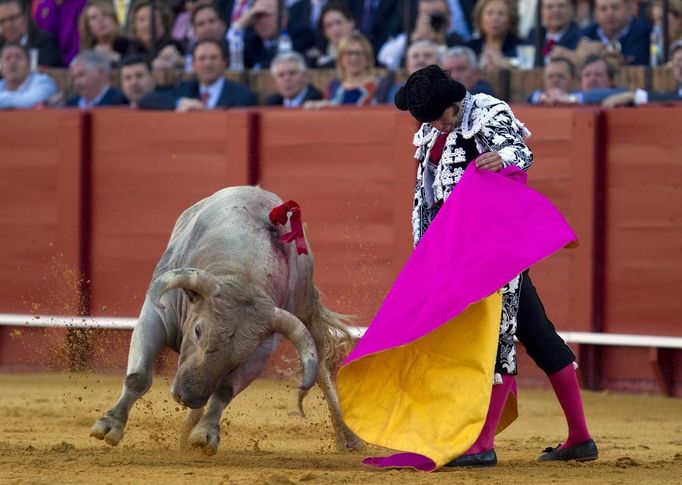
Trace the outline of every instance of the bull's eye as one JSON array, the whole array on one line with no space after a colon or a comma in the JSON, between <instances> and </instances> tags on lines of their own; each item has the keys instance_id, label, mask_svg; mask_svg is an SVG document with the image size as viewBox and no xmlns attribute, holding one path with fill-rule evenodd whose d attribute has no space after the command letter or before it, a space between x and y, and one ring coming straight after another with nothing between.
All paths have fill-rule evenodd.
<instances>
[{"instance_id":1,"label":"bull's eye","mask_svg":"<svg viewBox=\"0 0 682 485\"><path fill-rule=\"evenodd\" d=\"M201 328L199 324L197 323L194 328L194 332L196 340L199 341L201 338Z\"/></svg>"}]
</instances>

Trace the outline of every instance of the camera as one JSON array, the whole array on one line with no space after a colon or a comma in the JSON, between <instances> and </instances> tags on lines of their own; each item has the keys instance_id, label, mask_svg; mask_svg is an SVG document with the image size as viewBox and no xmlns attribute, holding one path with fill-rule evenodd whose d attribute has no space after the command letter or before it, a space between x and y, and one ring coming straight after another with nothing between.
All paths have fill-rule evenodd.
<instances>
[{"instance_id":1,"label":"camera","mask_svg":"<svg viewBox=\"0 0 682 485\"><path fill-rule=\"evenodd\" d=\"M444 13L439 12L430 15L429 21L431 26L434 30L438 32L442 30L446 23L447 18Z\"/></svg>"}]
</instances>

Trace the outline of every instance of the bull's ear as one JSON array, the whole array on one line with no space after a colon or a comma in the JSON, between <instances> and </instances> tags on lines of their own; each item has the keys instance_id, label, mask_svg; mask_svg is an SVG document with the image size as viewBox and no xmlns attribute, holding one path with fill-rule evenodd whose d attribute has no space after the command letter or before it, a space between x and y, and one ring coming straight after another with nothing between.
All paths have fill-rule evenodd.
<instances>
[{"instance_id":1,"label":"bull's ear","mask_svg":"<svg viewBox=\"0 0 682 485\"><path fill-rule=\"evenodd\" d=\"M201 295L194 291L186 288L182 288L192 305L201 299Z\"/></svg>"}]
</instances>

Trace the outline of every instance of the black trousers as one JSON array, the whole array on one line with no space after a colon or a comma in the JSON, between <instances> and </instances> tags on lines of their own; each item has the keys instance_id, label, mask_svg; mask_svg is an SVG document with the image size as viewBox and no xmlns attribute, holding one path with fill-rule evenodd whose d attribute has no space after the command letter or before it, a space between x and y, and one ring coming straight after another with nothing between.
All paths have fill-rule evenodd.
<instances>
[{"instance_id":1,"label":"black trousers","mask_svg":"<svg viewBox=\"0 0 682 485\"><path fill-rule=\"evenodd\" d=\"M528 270L523 273L519 301L517 321L516 337L523 345L528 354L545 374L550 375L560 370L575 361L575 355L563 340L557 333L555 328L547 316L543 305L531 280Z\"/></svg>"}]
</instances>

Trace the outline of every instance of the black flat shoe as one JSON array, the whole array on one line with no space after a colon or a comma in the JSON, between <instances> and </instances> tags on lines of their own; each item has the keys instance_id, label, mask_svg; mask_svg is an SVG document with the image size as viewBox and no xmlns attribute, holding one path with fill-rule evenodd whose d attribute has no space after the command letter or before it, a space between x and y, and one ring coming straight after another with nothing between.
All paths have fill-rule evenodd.
<instances>
[{"instance_id":1,"label":"black flat shoe","mask_svg":"<svg viewBox=\"0 0 682 485\"><path fill-rule=\"evenodd\" d=\"M538 457L538 461L568 461L572 460L579 461L590 461L598 459L598 450L595 441L591 439L590 440L564 448L560 445L554 448L550 447L546 448L543 453Z\"/></svg>"},{"instance_id":2,"label":"black flat shoe","mask_svg":"<svg viewBox=\"0 0 682 485\"><path fill-rule=\"evenodd\" d=\"M497 457L494 449L474 454L461 456L444 465L446 467L491 467L497 465Z\"/></svg>"}]
</instances>

